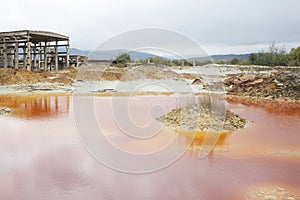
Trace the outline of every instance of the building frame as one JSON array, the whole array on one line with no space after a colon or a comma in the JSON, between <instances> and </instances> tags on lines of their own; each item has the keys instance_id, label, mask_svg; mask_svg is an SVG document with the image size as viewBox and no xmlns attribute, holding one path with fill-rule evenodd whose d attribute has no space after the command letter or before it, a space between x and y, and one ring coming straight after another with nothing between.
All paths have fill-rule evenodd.
<instances>
[{"instance_id":1,"label":"building frame","mask_svg":"<svg viewBox=\"0 0 300 200\"><path fill-rule=\"evenodd\" d=\"M43 71L56 70L63 69L69 66L70 52L70 46L69 37L67 36L51 32L43 31L22 30L20 31L0 32L0 68L4 68L25 69L33 71Z\"/></svg>"}]
</instances>

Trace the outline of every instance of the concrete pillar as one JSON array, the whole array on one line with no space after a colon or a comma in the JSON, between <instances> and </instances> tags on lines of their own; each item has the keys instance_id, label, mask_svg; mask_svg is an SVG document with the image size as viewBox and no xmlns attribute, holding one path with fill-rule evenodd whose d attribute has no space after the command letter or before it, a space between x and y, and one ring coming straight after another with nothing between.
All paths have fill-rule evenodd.
<instances>
[{"instance_id":1,"label":"concrete pillar","mask_svg":"<svg viewBox=\"0 0 300 200\"><path fill-rule=\"evenodd\" d=\"M69 40L67 41L66 52L67 52L66 59L66 66L64 67L69 67L70 52L70 47Z\"/></svg>"},{"instance_id":2,"label":"concrete pillar","mask_svg":"<svg viewBox=\"0 0 300 200\"><path fill-rule=\"evenodd\" d=\"M15 43L14 56L14 68L17 69L19 68L19 46L18 42Z\"/></svg>"},{"instance_id":3,"label":"concrete pillar","mask_svg":"<svg viewBox=\"0 0 300 200\"><path fill-rule=\"evenodd\" d=\"M4 68L7 68L8 66L7 49L7 45L5 41L5 39L2 41L4 42L3 49L4 47L3 52L3 64Z\"/></svg>"},{"instance_id":4,"label":"concrete pillar","mask_svg":"<svg viewBox=\"0 0 300 200\"><path fill-rule=\"evenodd\" d=\"M55 61L54 59L55 65L55 70L58 70L58 41L56 41L55 46L55 59L54 57Z\"/></svg>"},{"instance_id":5,"label":"concrete pillar","mask_svg":"<svg viewBox=\"0 0 300 200\"><path fill-rule=\"evenodd\" d=\"M40 42L39 44L38 51L39 62L38 60L38 68L41 69L42 53L41 50L42 47Z\"/></svg>"},{"instance_id":6,"label":"concrete pillar","mask_svg":"<svg viewBox=\"0 0 300 200\"><path fill-rule=\"evenodd\" d=\"M27 42L27 65L26 69L29 70L31 70L32 62L32 57L31 52L32 54L31 49L31 42Z\"/></svg>"},{"instance_id":7,"label":"concrete pillar","mask_svg":"<svg viewBox=\"0 0 300 200\"><path fill-rule=\"evenodd\" d=\"M24 46L26 47L23 47L23 69L26 69L27 61L27 53L26 42Z\"/></svg>"},{"instance_id":8,"label":"concrete pillar","mask_svg":"<svg viewBox=\"0 0 300 200\"><path fill-rule=\"evenodd\" d=\"M44 71L48 71L47 55L47 42L45 42L44 49Z\"/></svg>"},{"instance_id":9,"label":"concrete pillar","mask_svg":"<svg viewBox=\"0 0 300 200\"><path fill-rule=\"evenodd\" d=\"M8 56L8 65L10 68L14 68L14 51L15 49L14 44L13 46L9 46L8 51L9 55Z\"/></svg>"},{"instance_id":10,"label":"concrete pillar","mask_svg":"<svg viewBox=\"0 0 300 200\"><path fill-rule=\"evenodd\" d=\"M1 65L0 66L3 67L3 62L4 64L3 60L3 56L4 52L3 54L4 46L4 45L2 42L0 50L0 61Z\"/></svg>"},{"instance_id":11,"label":"concrete pillar","mask_svg":"<svg viewBox=\"0 0 300 200\"><path fill-rule=\"evenodd\" d=\"M37 54L37 52L36 54L37 50L36 43L34 43L33 53L34 59L32 60L34 60L33 64L33 68L36 68L37 56L36 58Z\"/></svg>"}]
</instances>

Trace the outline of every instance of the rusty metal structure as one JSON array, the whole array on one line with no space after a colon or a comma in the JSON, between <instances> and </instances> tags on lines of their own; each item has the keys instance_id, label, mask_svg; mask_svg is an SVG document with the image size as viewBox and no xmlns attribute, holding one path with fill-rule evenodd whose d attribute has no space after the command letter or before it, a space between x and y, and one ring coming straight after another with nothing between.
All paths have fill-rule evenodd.
<instances>
[{"instance_id":1,"label":"rusty metal structure","mask_svg":"<svg viewBox=\"0 0 300 200\"><path fill-rule=\"evenodd\" d=\"M35 71L43 71L64 69L64 68L69 66L70 52L69 37L67 36L51 32L44 31L40 31L22 30L23 31L0 32L0 68L6 68L25 69Z\"/></svg>"}]
</instances>

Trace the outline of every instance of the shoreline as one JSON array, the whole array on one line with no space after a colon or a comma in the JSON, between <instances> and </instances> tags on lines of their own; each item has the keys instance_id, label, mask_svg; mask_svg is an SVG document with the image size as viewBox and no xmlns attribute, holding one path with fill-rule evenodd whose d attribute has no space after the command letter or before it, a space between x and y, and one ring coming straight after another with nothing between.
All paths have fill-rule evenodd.
<instances>
[{"instance_id":1,"label":"shoreline","mask_svg":"<svg viewBox=\"0 0 300 200\"><path fill-rule=\"evenodd\" d=\"M93 92L79 93L61 91L57 91L53 90L54 91L40 92L42 91L32 92L16 92L0 93L0 97L3 96L23 96L21 97L30 96L42 96L40 95L47 96L134 96L132 95L141 96L159 96L163 95L168 96L176 94L175 92L144 91L128 92L97 92L91 93ZM224 94L226 100L242 99L267 101L271 101L281 103L300 103L300 100L291 99L287 97L274 99L275 98L263 97L257 97L240 95L228 94ZM185 92L187 93L182 93L180 94L184 94L203 95L211 94L213 93L205 92L201 92L193 93Z\"/></svg>"}]
</instances>

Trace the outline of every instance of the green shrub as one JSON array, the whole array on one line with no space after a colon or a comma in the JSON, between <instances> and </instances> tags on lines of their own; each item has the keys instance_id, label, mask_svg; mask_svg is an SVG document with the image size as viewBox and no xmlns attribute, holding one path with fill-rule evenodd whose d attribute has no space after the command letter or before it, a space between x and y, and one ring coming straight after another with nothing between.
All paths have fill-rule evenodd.
<instances>
[{"instance_id":1,"label":"green shrub","mask_svg":"<svg viewBox=\"0 0 300 200\"><path fill-rule=\"evenodd\" d=\"M127 65L127 63L131 62L131 58L129 54L127 53L120 53L115 59L114 61L113 59L112 65L118 67L126 67Z\"/></svg>"}]
</instances>

